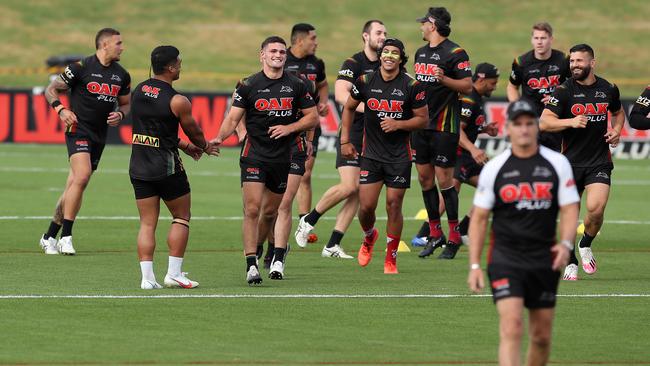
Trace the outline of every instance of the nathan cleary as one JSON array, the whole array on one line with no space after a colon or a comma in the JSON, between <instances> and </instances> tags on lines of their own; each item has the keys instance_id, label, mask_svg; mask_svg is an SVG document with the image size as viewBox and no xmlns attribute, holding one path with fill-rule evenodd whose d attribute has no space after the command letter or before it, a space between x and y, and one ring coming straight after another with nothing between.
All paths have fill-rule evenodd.
<instances>
[{"instance_id":1,"label":"nathan cleary","mask_svg":"<svg viewBox=\"0 0 650 366\"><path fill-rule=\"evenodd\" d=\"M364 239L358 254L358 263L362 266L367 266L372 258L374 245L380 235L375 227L376 218L375 213L382 188L386 185L386 206L388 218L386 228L387 251L384 263L384 274L398 274L396 259L403 225L402 204L406 190L410 185L412 159L410 141L410 131L421 129L427 126L428 114L425 86L408 75L404 68L408 58L401 40L389 38L385 40L380 52L380 70L359 77L354 84L343 110L341 137L341 152L344 157L349 159L357 157L358 153L350 140L350 133L354 118L354 113L360 103L365 103L364 122L364 143L361 151L359 196L360 204L358 217L364 234Z\"/></svg>"}]
</instances>

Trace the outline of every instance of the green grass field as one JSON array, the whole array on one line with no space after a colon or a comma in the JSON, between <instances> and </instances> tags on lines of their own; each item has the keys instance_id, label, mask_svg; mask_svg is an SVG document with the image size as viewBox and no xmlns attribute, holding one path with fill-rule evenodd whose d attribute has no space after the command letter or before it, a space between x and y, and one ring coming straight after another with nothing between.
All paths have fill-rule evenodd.
<instances>
[{"instance_id":1,"label":"green grass field","mask_svg":"<svg viewBox=\"0 0 650 366\"><path fill-rule=\"evenodd\" d=\"M288 38L292 25L301 21L315 24L319 37L318 56L324 59L331 86L342 61L362 48L360 34L363 23L372 18L382 19L386 24L389 35L403 40L410 56L423 44L418 25L414 20L424 14L429 6L446 6L452 14L452 38L467 50L474 65L486 61L494 63L502 70L502 79L496 95L504 96L512 59L530 49L530 28L533 23L545 20L551 22L555 30L555 47L565 51L576 43L590 43L596 51L598 74L618 84L624 97L635 98L650 81L648 71L650 53L644 51L650 26L650 8L645 0L627 0L614 2L609 0L549 0L542 2L511 0L480 1L474 0L461 2L448 0L425 2L414 0L317 0L306 2L274 0L199 0L182 2L142 0L137 1L63 0L0 0L0 32L3 36L0 46L0 87L30 87L46 83L48 75L33 68L43 68L45 59L56 54L89 54L93 52L94 35L100 27L112 26L122 30L125 47L121 63L131 72L135 84L147 77L150 51L159 44L174 44L181 49L183 56L183 76L176 86L180 90L232 90L237 80L258 70L258 46L267 35L276 34Z\"/></svg>"},{"instance_id":2,"label":"green grass field","mask_svg":"<svg viewBox=\"0 0 650 366\"><path fill-rule=\"evenodd\" d=\"M241 210L237 150L225 150L222 157L193 162L185 158L193 191L193 220L184 269L202 285L194 290L161 290L149 293L139 289L140 275L136 253L137 213L127 172L129 148L109 145L84 197L84 203L75 227L76 257L44 256L38 246L38 237L45 230L68 169L64 146L1 144L0 149L0 227L3 239L0 248L0 364L30 365L163 365L186 364L224 365L379 365L462 365L495 364L498 336L496 311L489 297L470 296L466 286L467 248L463 248L455 261L419 260L416 249L399 255L399 276L384 276L380 254L366 269L352 261L323 259L319 253L332 227L334 213L328 213L315 229L321 240L304 250L295 246L288 258L285 281L265 280L262 287L250 288L245 282L240 238ZM594 244L600 272L589 278L581 272L581 281L561 284L551 359L553 365L649 365L650 284L648 235L650 219L646 201L650 172L647 161L616 161L614 185L602 233ZM333 154L321 153L316 163L314 196L318 198L336 179ZM408 240L420 224L412 218L422 206L416 178L406 196L404 239ZM167 266L165 237L170 221L166 211L158 229L158 249L154 264L158 280L162 280ZM355 255L361 235L355 220L342 245ZM467 210L472 190L466 188L461 194L461 213ZM378 229L384 230L385 220L379 220Z\"/></svg>"}]
</instances>

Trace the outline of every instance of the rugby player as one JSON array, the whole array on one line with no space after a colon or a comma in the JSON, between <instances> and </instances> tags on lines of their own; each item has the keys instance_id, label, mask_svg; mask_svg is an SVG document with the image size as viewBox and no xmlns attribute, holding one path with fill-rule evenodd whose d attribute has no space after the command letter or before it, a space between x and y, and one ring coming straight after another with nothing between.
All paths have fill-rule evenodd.
<instances>
[{"instance_id":1,"label":"rugby player","mask_svg":"<svg viewBox=\"0 0 650 366\"><path fill-rule=\"evenodd\" d=\"M567 264L575 239L580 200L568 160L559 153L537 144L538 126L536 106L524 99L511 103L507 112L506 132L511 142L511 147L488 162L480 175L477 189L474 198L474 210L469 230L469 268L468 282L469 288L478 294L484 286L484 277L481 268L481 258L489 217L492 213L491 241L487 257L487 270L493 297L499 317L499 365L517 365L521 364L520 347L524 327L523 308L528 308L529 344L526 365L544 365L548 362L557 290L561 270ZM558 212L559 216L559 242L556 238Z\"/></svg>"},{"instance_id":2,"label":"rugby player","mask_svg":"<svg viewBox=\"0 0 650 366\"><path fill-rule=\"evenodd\" d=\"M630 126L635 129L640 130L646 130L650 129L650 84L637 99L630 113L629 122Z\"/></svg>"}]
</instances>

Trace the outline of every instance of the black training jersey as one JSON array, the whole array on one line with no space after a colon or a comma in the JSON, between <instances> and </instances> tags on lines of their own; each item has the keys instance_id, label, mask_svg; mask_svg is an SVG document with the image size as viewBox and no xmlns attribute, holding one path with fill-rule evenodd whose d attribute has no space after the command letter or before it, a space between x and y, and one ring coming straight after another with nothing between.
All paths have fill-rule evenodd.
<instances>
[{"instance_id":1,"label":"black training jersey","mask_svg":"<svg viewBox=\"0 0 650 366\"><path fill-rule=\"evenodd\" d=\"M481 208L492 210L493 215L488 256L488 263L506 264L512 266L532 268L548 267L553 263L550 248L556 241L556 230L559 207L580 201L573 177L572 169L566 158L560 154L540 145L538 153L529 158L517 158L509 148L487 163L480 174L478 185L474 198L474 205Z\"/></svg>"},{"instance_id":2,"label":"black training jersey","mask_svg":"<svg viewBox=\"0 0 650 366\"><path fill-rule=\"evenodd\" d=\"M296 121L297 112L301 109L315 107L314 101L308 91L306 86L301 79L288 73L284 73L279 79L270 79L261 71L240 81L234 93L232 106L245 109L246 113L247 135L241 151L241 157L249 157L260 161L284 163L289 163L291 140L297 136L291 135L276 139L271 138L268 130L271 126L280 125L287 125Z\"/></svg>"},{"instance_id":3,"label":"black training jersey","mask_svg":"<svg viewBox=\"0 0 650 366\"><path fill-rule=\"evenodd\" d=\"M60 75L63 80L70 88L70 97L71 109L77 116L77 123L69 127L66 132L73 133L79 131L89 135L92 141L104 143L106 139L107 129L107 119L110 112L114 111L118 97L129 94L131 79L129 74L118 62L113 62L108 66L103 66L95 54L85 58L78 62L68 65Z\"/></svg>"},{"instance_id":4,"label":"black training jersey","mask_svg":"<svg viewBox=\"0 0 650 366\"><path fill-rule=\"evenodd\" d=\"M179 140L178 136L179 118L173 114L170 104L173 97L179 93L169 84L159 79L150 79L141 83L135 88L131 98L131 117L133 125L132 140L132 150L129 169L129 173L132 178L143 180L159 180L184 170L177 148Z\"/></svg>"},{"instance_id":5,"label":"black training jersey","mask_svg":"<svg viewBox=\"0 0 650 366\"><path fill-rule=\"evenodd\" d=\"M554 92L556 87L558 86L571 76L568 59L564 53L553 49L550 58L546 60L540 60L535 58L534 51L532 50L514 59L509 80L513 85L522 86L522 97L530 101L535 103L539 116L544 108L542 100L545 96Z\"/></svg>"},{"instance_id":6,"label":"black training jersey","mask_svg":"<svg viewBox=\"0 0 650 366\"><path fill-rule=\"evenodd\" d=\"M644 91L637 99L634 104L630 114L629 122L632 127L636 129L641 129L645 130L650 128L650 84Z\"/></svg>"},{"instance_id":7,"label":"black training jersey","mask_svg":"<svg viewBox=\"0 0 650 366\"><path fill-rule=\"evenodd\" d=\"M410 131L402 130L386 133L382 130L380 124L383 119L390 118L397 120L407 120L413 117L413 110L421 107L426 106L426 92L424 86L402 71L398 74L396 78L388 82L384 81L380 71L360 76L352 87L350 96L354 99L365 103L363 146L361 156L386 163L411 162Z\"/></svg>"},{"instance_id":8,"label":"black training jersey","mask_svg":"<svg viewBox=\"0 0 650 366\"><path fill-rule=\"evenodd\" d=\"M285 64L285 70L300 75L304 75L308 80L319 83L326 79L325 69L325 65L322 59L318 58L314 55L310 55L303 58L297 58L291 51L291 47L287 51L287 58Z\"/></svg>"},{"instance_id":9,"label":"black training jersey","mask_svg":"<svg viewBox=\"0 0 650 366\"><path fill-rule=\"evenodd\" d=\"M351 57L345 60L338 73L337 80L344 80L354 84L360 76L379 70L380 60L371 61L366 57L364 50L355 54ZM355 112L355 115L352 128L350 132L350 138L351 142L359 144L362 139L364 122L363 113ZM340 127L339 129L339 138L340 136Z\"/></svg>"},{"instance_id":10,"label":"black training jersey","mask_svg":"<svg viewBox=\"0 0 650 366\"><path fill-rule=\"evenodd\" d=\"M425 129L455 133L459 133L460 116L460 108L459 93L441 84L434 75L437 68L443 69L444 75L453 79L461 79L472 76L468 53L451 40L447 39L433 48L428 44L417 50L415 54L414 65L416 80L426 85L427 89L427 101L429 112L429 126Z\"/></svg>"},{"instance_id":11,"label":"black training jersey","mask_svg":"<svg viewBox=\"0 0 650 366\"><path fill-rule=\"evenodd\" d=\"M292 140L291 145L291 149L290 153L292 158L306 157L307 149L306 145L307 141L307 135L305 130L296 135ZM299 76L305 84L308 91L314 100L315 105L319 103L319 96L317 92L316 86L316 82L310 80L304 75L299 75ZM302 112L298 111L296 114L296 121L302 117Z\"/></svg>"},{"instance_id":12,"label":"black training jersey","mask_svg":"<svg viewBox=\"0 0 650 366\"><path fill-rule=\"evenodd\" d=\"M608 163L611 163L611 156L608 144L604 136L608 128L608 111L615 112L621 110L621 102L618 88L606 80L596 76L596 82L591 85L581 85L571 78L561 85L557 87L551 98L545 107L562 119L566 119L581 115L588 116L587 128L568 128L562 131L562 153L566 156L574 167L590 167Z\"/></svg>"},{"instance_id":13,"label":"black training jersey","mask_svg":"<svg viewBox=\"0 0 650 366\"><path fill-rule=\"evenodd\" d=\"M461 99L461 115L460 117L461 121L465 126L463 129L467 137L472 143L476 142L478 136L485 127L487 123L484 112L484 105L482 96L473 87L471 95L465 96ZM459 145L459 153L466 154L470 153Z\"/></svg>"}]
</instances>

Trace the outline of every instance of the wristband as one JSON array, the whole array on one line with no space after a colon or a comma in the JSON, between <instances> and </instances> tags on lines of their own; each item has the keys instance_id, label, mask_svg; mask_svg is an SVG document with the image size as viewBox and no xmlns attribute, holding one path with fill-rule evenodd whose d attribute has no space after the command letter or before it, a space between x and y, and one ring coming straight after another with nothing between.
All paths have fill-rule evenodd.
<instances>
[{"instance_id":1,"label":"wristband","mask_svg":"<svg viewBox=\"0 0 650 366\"><path fill-rule=\"evenodd\" d=\"M49 105L54 109L60 105L62 105L62 104L59 100L55 100Z\"/></svg>"},{"instance_id":2,"label":"wristband","mask_svg":"<svg viewBox=\"0 0 650 366\"><path fill-rule=\"evenodd\" d=\"M66 109L65 107L61 107L57 112L57 115L60 117L61 112Z\"/></svg>"},{"instance_id":3,"label":"wristband","mask_svg":"<svg viewBox=\"0 0 650 366\"><path fill-rule=\"evenodd\" d=\"M473 270L481 269L481 267L479 263L474 263L470 265L470 269Z\"/></svg>"},{"instance_id":4,"label":"wristband","mask_svg":"<svg viewBox=\"0 0 650 366\"><path fill-rule=\"evenodd\" d=\"M560 241L560 244L564 246L571 251L575 250L574 249L574 246L572 242L568 240L565 239Z\"/></svg>"}]
</instances>

